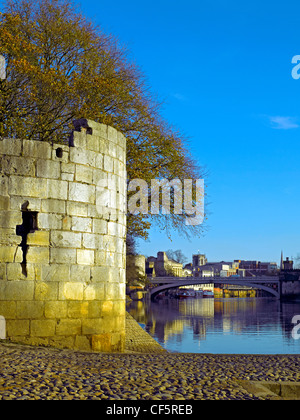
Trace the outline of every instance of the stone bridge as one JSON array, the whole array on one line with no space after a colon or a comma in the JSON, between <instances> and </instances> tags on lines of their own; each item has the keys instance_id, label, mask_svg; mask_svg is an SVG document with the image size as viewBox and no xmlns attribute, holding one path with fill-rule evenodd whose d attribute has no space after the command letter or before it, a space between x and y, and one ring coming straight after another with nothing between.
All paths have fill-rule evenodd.
<instances>
[{"instance_id":1,"label":"stone bridge","mask_svg":"<svg viewBox=\"0 0 300 420\"><path fill-rule=\"evenodd\" d=\"M161 292L172 288L176 288L184 286L188 286L206 284L230 285L245 286L266 291L272 296L280 299L279 277L275 276L270 277L266 276L258 276L256 277L243 277L239 278L233 277L228 277L224 278L220 277L158 277L149 279L151 284L155 285L150 291L151 300L152 299Z\"/></svg>"}]
</instances>

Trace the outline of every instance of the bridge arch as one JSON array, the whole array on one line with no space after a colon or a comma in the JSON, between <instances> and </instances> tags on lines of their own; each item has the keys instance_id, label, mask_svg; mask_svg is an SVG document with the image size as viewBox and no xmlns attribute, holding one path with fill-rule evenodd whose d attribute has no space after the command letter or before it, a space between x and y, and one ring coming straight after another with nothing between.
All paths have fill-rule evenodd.
<instances>
[{"instance_id":1,"label":"bridge arch","mask_svg":"<svg viewBox=\"0 0 300 420\"><path fill-rule=\"evenodd\" d=\"M226 281L216 280L213 281L208 278L206 279L196 280L194 279L190 281L187 279L180 281L174 281L163 284L150 289L150 296L152 300L161 292L167 290L180 287L204 284L210 284L214 283L223 284L229 284L234 285L245 286L266 291L271 295L277 298L281 298L280 297L279 291L271 287L252 281L248 281L243 278L239 281L236 279L230 281L230 278L226 278ZM159 282L157 277L153 282L156 280L157 284Z\"/></svg>"}]
</instances>

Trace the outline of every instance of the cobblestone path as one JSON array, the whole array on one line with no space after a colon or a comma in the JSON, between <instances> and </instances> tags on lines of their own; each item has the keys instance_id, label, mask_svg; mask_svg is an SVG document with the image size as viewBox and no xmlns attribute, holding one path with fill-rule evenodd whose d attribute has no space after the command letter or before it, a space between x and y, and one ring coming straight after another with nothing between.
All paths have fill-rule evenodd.
<instances>
[{"instance_id":1,"label":"cobblestone path","mask_svg":"<svg viewBox=\"0 0 300 420\"><path fill-rule=\"evenodd\" d=\"M9 343L5 341L0 341L0 400L30 399L90 399L113 400L165 400L232 399L241 400L263 398L256 396L244 388L241 381L289 381L296 382L300 380L300 355L262 355L218 355L185 353L177 354L167 352L140 330L138 325L129 320L128 327L131 322L131 335L128 335L127 352L122 354L103 354L78 352L67 350L59 350L48 348L39 348Z\"/></svg>"}]
</instances>

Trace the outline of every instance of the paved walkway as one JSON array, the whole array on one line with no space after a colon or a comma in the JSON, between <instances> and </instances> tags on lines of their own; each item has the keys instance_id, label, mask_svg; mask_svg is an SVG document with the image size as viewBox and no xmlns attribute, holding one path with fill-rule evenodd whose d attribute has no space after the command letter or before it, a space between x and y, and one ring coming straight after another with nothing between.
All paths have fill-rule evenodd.
<instances>
[{"instance_id":1,"label":"paved walkway","mask_svg":"<svg viewBox=\"0 0 300 420\"><path fill-rule=\"evenodd\" d=\"M243 385L252 381L291 381L295 383L300 380L300 355L290 356L218 355L181 353L177 354L165 352L134 325L133 320L128 317L127 326L132 326L131 337L127 337L127 352L123 354L102 354L78 352L45 348L37 348L0 341L0 400L30 399L91 399L114 400L166 400L229 399L241 400L250 399L268 399L268 396L258 396L248 387Z\"/></svg>"}]
</instances>

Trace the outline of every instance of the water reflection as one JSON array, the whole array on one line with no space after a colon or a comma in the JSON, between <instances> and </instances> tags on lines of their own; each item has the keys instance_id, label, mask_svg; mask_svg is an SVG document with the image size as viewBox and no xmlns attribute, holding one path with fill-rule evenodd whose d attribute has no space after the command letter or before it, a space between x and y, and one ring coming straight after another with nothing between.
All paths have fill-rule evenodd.
<instances>
[{"instance_id":1,"label":"water reflection","mask_svg":"<svg viewBox=\"0 0 300 420\"><path fill-rule=\"evenodd\" d=\"M294 315L300 314L300 302L283 303L273 298L241 298L199 299L189 298L184 300L172 299L166 299L159 302L132 302L127 308L130 313L145 329L151 335L163 346L170 351L182 352L217 353L296 354L300 349L300 340L293 340L291 333L294 326L291 321Z\"/></svg>"}]
</instances>

